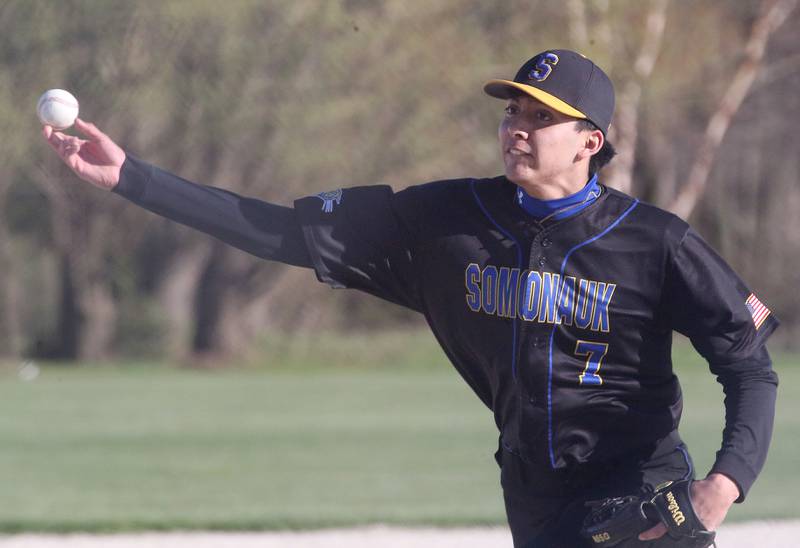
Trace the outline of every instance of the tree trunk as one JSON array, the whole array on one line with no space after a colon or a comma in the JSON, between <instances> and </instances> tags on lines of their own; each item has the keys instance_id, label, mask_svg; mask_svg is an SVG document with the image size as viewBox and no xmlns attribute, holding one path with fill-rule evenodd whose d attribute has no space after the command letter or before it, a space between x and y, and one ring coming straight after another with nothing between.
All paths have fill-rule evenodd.
<instances>
[{"instance_id":1,"label":"tree trunk","mask_svg":"<svg viewBox=\"0 0 800 548\"><path fill-rule=\"evenodd\" d=\"M79 190L74 187L73 176L57 159L50 157L46 168L34 172L32 178L48 199L52 224L54 247L59 258L61 296L55 340L45 344L44 355L66 359L98 360L110 358L117 312L111 289L111 276L106 264L107 250L111 247L108 236L115 224L116 217L103 201L97 211L92 211L92 200L97 199L84 188Z\"/></svg>"},{"instance_id":2,"label":"tree trunk","mask_svg":"<svg viewBox=\"0 0 800 548\"><path fill-rule=\"evenodd\" d=\"M568 15L568 25L570 40L578 48L582 49L586 47L588 43L588 35L586 15L584 0L567 0L565 7Z\"/></svg>"},{"instance_id":3,"label":"tree trunk","mask_svg":"<svg viewBox=\"0 0 800 548\"><path fill-rule=\"evenodd\" d=\"M0 275L0 282L2 286L2 299L3 325L5 333L5 337L0 337L6 341L0 348L0 353L13 358L21 358L23 351L23 335L21 325L20 307L21 291L14 253L12 240L2 215L0 215L0 265L4 265L3 271ZM8 188L8 178L4 177L0 184L0 211L4 211L6 207L6 199Z\"/></svg>"},{"instance_id":4,"label":"tree trunk","mask_svg":"<svg viewBox=\"0 0 800 548\"><path fill-rule=\"evenodd\" d=\"M115 331L117 312L115 300L106 284L101 282L93 282L81 288L79 298L80 307L84 321L78 334L78 358L83 361L98 361L108 359L112 353L112 344Z\"/></svg>"},{"instance_id":5,"label":"tree trunk","mask_svg":"<svg viewBox=\"0 0 800 548\"><path fill-rule=\"evenodd\" d=\"M718 149L733 119L749 91L760 69L770 35L780 27L797 4L797 0L763 0L761 14L752 25L751 34L745 48L745 56L736 74L713 115L708 122L703 140L700 145L686 183L669 207L672 212L685 219L689 217L703 195L707 185L710 172Z\"/></svg>"},{"instance_id":6,"label":"tree trunk","mask_svg":"<svg viewBox=\"0 0 800 548\"><path fill-rule=\"evenodd\" d=\"M211 252L211 242L202 242L184 249L178 248L156 290L156 294L166 318L167 325L165 338L167 354L174 359L183 359L193 352L193 334L195 326L195 312L194 297L198 291L199 284Z\"/></svg>"},{"instance_id":7,"label":"tree trunk","mask_svg":"<svg viewBox=\"0 0 800 548\"><path fill-rule=\"evenodd\" d=\"M204 272L198 284L194 302L195 327L193 343L194 355L203 360L210 360L242 354L263 327L266 319L265 308L271 297L272 289L283 286L282 281L287 279L285 267L265 263L219 242L215 242ZM292 295L297 296L296 290Z\"/></svg>"},{"instance_id":8,"label":"tree trunk","mask_svg":"<svg viewBox=\"0 0 800 548\"><path fill-rule=\"evenodd\" d=\"M230 252L221 242L213 242L212 251L206 263L194 296L194 304L195 326L192 344L193 353L202 356L224 355L228 349L223 349L220 344L219 333L220 324L222 320L221 311L224 306L225 299L230 297L231 289L229 285L234 281L229 274L230 265L224 263L230 258Z\"/></svg>"},{"instance_id":9,"label":"tree trunk","mask_svg":"<svg viewBox=\"0 0 800 548\"><path fill-rule=\"evenodd\" d=\"M36 352L43 357L61 359L76 359L78 355L80 329L83 319L76 301L76 292L74 287L72 271L68 256L61 254L58 262L59 294L58 319L54 339L43 342L43 347Z\"/></svg>"},{"instance_id":10,"label":"tree trunk","mask_svg":"<svg viewBox=\"0 0 800 548\"><path fill-rule=\"evenodd\" d=\"M632 191L633 171L636 157L639 117L639 106L644 85L652 73L657 58L662 46L668 0L655 0L652 4L647 16L645 38L639 50L638 56L633 66L633 76L623 85L618 99L612 130L612 138L618 155L604 172L604 181L610 186L628 194Z\"/></svg>"}]
</instances>

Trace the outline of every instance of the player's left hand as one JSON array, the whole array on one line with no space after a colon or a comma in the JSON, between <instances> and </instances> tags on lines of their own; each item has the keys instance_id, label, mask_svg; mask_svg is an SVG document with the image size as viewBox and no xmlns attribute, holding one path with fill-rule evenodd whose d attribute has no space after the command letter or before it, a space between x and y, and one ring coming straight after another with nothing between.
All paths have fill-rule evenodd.
<instances>
[{"instance_id":1,"label":"player's left hand","mask_svg":"<svg viewBox=\"0 0 800 548\"><path fill-rule=\"evenodd\" d=\"M734 502L739 496L739 490L735 483L725 475L717 473L711 473L705 479L696 481L691 484L691 492L692 504L697 515L709 531L715 531L723 521L728 511ZM639 535L639 540L653 540L661 537L668 531L664 523L660 523Z\"/></svg>"}]
</instances>

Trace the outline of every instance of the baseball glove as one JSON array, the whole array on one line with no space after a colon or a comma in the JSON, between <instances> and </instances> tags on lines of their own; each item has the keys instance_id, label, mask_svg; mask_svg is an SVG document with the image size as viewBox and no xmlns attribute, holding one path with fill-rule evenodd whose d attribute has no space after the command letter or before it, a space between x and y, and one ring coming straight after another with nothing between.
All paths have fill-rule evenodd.
<instances>
[{"instance_id":1,"label":"baseball glove","mask_svg":"<svg viewBox=\"0 0 800 548\"><path fill-rule=\"evenodd\" d=\"M668 482L640 495L610 498L586 503L591 509L584 521L580 533L582 537L590 541L593 546L606 548L616 546L627 539L636 538L641 533L661 522L667 527L667 534L684 546L694 548L704 548L717 545L714 542L715 533L707 530L696 514L692 505L690 495L691 480L683 480L675 482Z\"/></svg>"}]
</instances>

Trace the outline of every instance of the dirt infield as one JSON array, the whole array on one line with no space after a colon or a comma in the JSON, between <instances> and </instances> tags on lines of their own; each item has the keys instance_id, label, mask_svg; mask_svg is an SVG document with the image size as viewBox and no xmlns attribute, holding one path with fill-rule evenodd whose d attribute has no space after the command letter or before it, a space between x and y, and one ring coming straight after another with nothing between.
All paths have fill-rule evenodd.
<instances>
[{"instance_id":1,"label":"dirt infield","mask_svg":"<svg viewBox=\"0 0 800 548\"><path fill-rule=\"evenodd\" d=\"M511 538L506 528L414 529L380 526L362 528L305 532L221 533L186 532L107 535L35 535L31 534L0 536L0 547L9 548L239 548L363 548L379 546L383 548L417 547L462 548L511 547ZM794 521L763 521L727 525L720 530L717 537L719 548L763 548L796 546L796 539L800 537L800 520Z\"/></svg>"}]
</instances>

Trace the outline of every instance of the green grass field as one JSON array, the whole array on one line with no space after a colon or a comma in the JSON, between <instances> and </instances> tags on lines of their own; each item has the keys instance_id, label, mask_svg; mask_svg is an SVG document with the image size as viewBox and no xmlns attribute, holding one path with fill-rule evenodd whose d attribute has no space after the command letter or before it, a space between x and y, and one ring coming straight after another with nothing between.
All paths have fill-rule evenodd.
<instances>
[{"instance_id":1,"label":"green grass field","mask_svg":"<svg viewBox=\"0 0 800 548\"><path fill-rule=\"evenodd\" d=\"M504 523L497 468L492 458L497 436L491 415L447 364L429 334L406 337L351 337L349 358L346 343L325 340L273 346L269 366L219 370L192 370L143 364L119 366L45 367L34 381L19 380L14 367L6 366L0 378L0 486L0 531L110 531L152 529L246 529L307 528L372 522L443 525ZM782 378L776 432L768 464L745 505L736 505L729 519L797 517L792 498L800 484L793 474L800 460L794 444L800 437L800 376L794 356L778 356L775 364ZM723 411L721 390L700 359L681 346L676 357L687 400L682 432L693 453L700 474L708 470L720 441ZM340 365L319 366L331 358ZM382 367L367 367L375 359Z\"/></svg>"}]
</instances>

